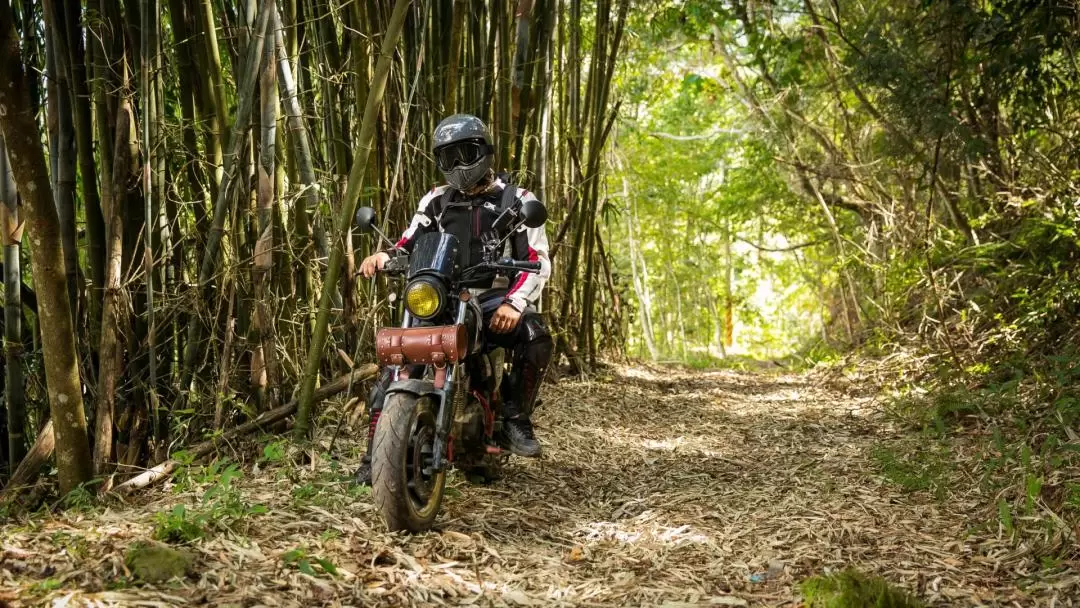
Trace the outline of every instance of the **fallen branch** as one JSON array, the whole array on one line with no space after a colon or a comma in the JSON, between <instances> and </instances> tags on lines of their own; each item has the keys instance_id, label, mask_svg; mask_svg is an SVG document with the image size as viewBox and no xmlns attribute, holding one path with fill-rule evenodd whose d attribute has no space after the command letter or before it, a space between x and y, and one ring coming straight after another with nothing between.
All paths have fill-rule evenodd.
<instances>
[{"instance_id":1,"label":"fallen branch","mask_svg":"<svg viewBox=\"0 0 1080 608\"><path fill-rule=\"evenodd\" d=\"M711 132L703 134L687 135L677 135L664 132L650 132L649 135L656 138L683 142L705 140L711 139L725 134L732 135L742 135L747 133L747 130L733 129L718 129Z\"/></svg>"},{"instance_id":2,"label":"fallen branch","mask_svg":"<svg viewBox=\"0 0 1080 608\"><path fill-rule=\"evenodd\" d=\"M20 463L0 494L5 498L18 494L22 489L30 487L36 480L42 467L51 456L55 448L55 437L52 420L49 420L39 433L32 447Z\"/></svg>"},{"instance_id":3,"label":"fallen branch","mask_svg":"<svg viewBox=\"0 0 1080 608\"><path fill-rule=\"evenodd\" d=\"M760 245L740 237L736 237L737 240L753 247L758 250L768 252L788 252L825 243L828 242L828 239L822 239L785 247L773 248Z\"/></svg>"},{"instance_id":4,"label":"fallen branch","mask_svg":"<svg viewBox=\"0 0 1080 608\"><path fill-rule=\"evenodd\" d=\"M215 452L219 444L230 442L237 438L254 432L281 421L295 413L299 400L293 399L287 404L266 412L249 422L242 424L214 439L199 444L186 451L190 458L197 460ZM313 401L319 402L375 376L378 372L378 365L369 364L350 372L317 389L313 395ZM170 476L180 464L176 459L170 459L115 487L112 491L121 494L126 494L136 489L144 488Z\"/></svg>"}]
</instances>

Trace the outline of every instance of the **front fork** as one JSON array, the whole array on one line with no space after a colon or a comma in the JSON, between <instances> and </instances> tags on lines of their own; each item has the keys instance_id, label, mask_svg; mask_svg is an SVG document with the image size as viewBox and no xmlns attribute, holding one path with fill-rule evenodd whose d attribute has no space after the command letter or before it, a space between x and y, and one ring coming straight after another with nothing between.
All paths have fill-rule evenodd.
<instances>
[{"instance_id":1,"label":"front fork","mask_svg":"<svg viewBox=\"0 0 1080 608\"><path fill-rule=\"evenodd\" d=\"M450 435L455 413L454 390L456 379L459 374L462 363L460 362L452 365L447 369L443 387L437 391L439 398L438 411L436 415L436 432L433 444L433 458L432 469L436 472L444 470L450 463L448 456L448 448L450 441ZM455 323L460 324L464 323L466 317L467 305L466 301L459 301L459 305ZM406 311L402 327L409 327L411 322L411 315ZM398 369L394 369L394 379L398 380Z\"/></svg>"}]
</instances>

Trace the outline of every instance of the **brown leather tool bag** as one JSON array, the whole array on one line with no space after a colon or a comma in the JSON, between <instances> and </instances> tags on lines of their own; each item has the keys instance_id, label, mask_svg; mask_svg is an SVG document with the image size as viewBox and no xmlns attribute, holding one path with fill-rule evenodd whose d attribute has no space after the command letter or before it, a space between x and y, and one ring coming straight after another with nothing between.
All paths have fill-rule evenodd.
<instances>
[{"instance_id":1,"label":"brown leather tool bag","mask_svg":"<svg viewBox=\"0 0 1080 608\"><path fill-rule=\"evenodd\" d=\"M376 339L377 358L381 365L431 365L442 366L456 363L466 356L468 349L466 327L462 324L457 325L404 328L384 328L379 330Z\"/></svg>"}]
</instances>

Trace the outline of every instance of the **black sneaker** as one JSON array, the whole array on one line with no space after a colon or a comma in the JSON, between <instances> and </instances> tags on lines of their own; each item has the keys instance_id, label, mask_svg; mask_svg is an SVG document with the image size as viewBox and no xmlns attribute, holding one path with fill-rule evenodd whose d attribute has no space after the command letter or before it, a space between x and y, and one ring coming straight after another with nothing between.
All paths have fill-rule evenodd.
<instances>
[{"instance_id":1,"label":"black sneaker","mask_svg":"<svg viewBox=\"0 0 1080 608\"><path fill-rule=\"evenodd\" d=\"M522 457L535 458L539 457L541 453L540 443L536 440L531 422L527 417L521 416L513 418L509 418L504 421L503 430L504 445L514 454Z\"/></svg>"},{"instance_id":2,"label":"black sneaker","mask_svg":"<svg viewBox=\"0 0 1080 608\"><path fill-rule=\"evenodd\" d=\"M371 465L369 457L365 455L362 460L361 464L354 475L354 480L357 485L370 487L372 480L372 474Z\"/></svg>"}]
</instances>

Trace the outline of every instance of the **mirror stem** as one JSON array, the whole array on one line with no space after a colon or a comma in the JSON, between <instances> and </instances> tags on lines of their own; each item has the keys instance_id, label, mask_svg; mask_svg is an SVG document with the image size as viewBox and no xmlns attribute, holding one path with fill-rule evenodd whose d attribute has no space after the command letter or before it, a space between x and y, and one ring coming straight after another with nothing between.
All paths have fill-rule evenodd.
<instances>
[{"instance_id":1,"label":"mirror stem","mask_svg":"<svg viewBox=\"0 0 1080 608\"><path fill-rule=\"evenodd\" d=\"M392 249L396 248L395 244L381 231L377 225L373 224L372 223L371 228L378 236L387 246L387 247Z\"/></svg>"}]
</instances>

